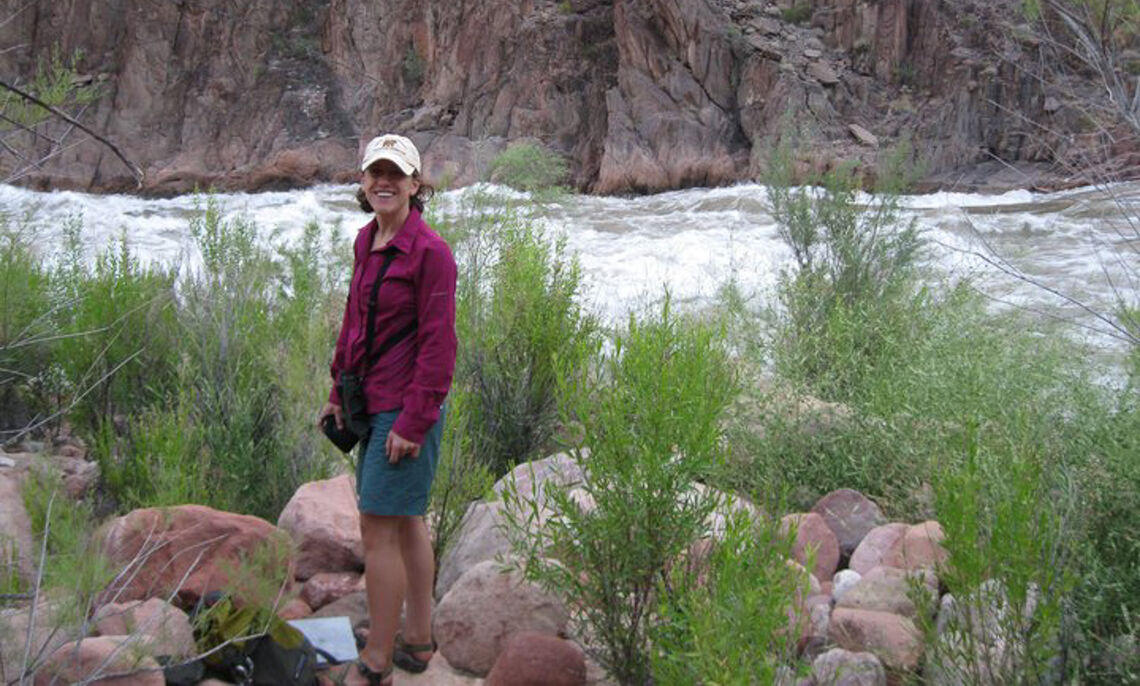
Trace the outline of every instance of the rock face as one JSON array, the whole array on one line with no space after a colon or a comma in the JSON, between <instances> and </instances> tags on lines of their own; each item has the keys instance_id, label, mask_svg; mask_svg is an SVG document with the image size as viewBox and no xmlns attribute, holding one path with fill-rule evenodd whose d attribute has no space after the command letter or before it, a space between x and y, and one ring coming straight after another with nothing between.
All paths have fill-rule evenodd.
<instances>
[{"instance_id":1,"label":"rock face","mask_svg":"<svg viewBox=\"0 0 1140 686\"><path fill-rule=\"evenodd\" d=\"M1003 163L1060 163L1095 149L1092 141L1081 142L1077 109L1045 97L1044 88L1022 68L1032 62L1031 39L1014 38L1022 1L917 3L900 0L814 0L807 23L784 22L777 6L721 0L568 0L564 2L340 0L294 3L253 0L238 5L222 0L170 3L75 0L41 3L0 0L0 44L16 47L0 52L0 72L28 81L39 58L57 46L65 55L81 49L80 73L99 85L101 96L83 115L84 122L105 134L146 170L144 191L175 194L200 185L254 190L298 186L326 180L351 180L360 144L384 129L408 133L425 152L426 172L454 187L477 179L508 141L535 139L570 158L575 187L607 194L727 183L756 177L765 167L766 142L780 132L789 113L813 131L803 152L809 167L823 169L842 158L873 164L875 149L850 138L851 124L887 145L907 131L930 174L938 175L997 156ZM102 146L90 142L70 148L24 183L102 190L134 188L126 168Z\"/></svg>"},{"instance_id":2,"label":"rock face","mask_svg":"<svg viewBox=\"0 0 1140 686\"><path fill-rule=\"evenodd\" d=\"M205 592L223 589L227 580L226 568L236 568L240 555L248 555L279 530L260 518L223 512L201 505L184 505L170 508L152 508L136 510L112 521L102 531L103 545L111 563L125 568L129 563L136 572L111 585L104 593L104 602L122 602L177 595L183 607L191 607Z\"/></svg>"}]
</instances>

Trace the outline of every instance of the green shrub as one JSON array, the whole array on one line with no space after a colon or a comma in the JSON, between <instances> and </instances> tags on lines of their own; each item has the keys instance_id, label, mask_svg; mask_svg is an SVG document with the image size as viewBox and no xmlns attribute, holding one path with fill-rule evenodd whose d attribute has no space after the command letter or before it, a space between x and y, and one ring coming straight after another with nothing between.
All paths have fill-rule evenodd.
<instances>
[{"instance_id":1,"label":"green shrub","mask_svg":"<svg viewBox=\"0 0 1140 686\"><path fill-rule=\"evenodd\" d=\"M655 683L683 685L703 683L716 684L779 683L778 676L795 662L798 632L789 630L788 607L808 594L806 575L786 562L792 558L792 542L769 523L757 524L748 517L739 515L730 519L724 539L714 544L708 559L702 564L676 565L660 594L661 606L651 632L653 646L652 669Z\"/></svg>"},{"instance_id":2,"label":"green shrub","mask_svg":"<svg viewBox=\"0 0 1140 686\"><path fill-rule=\"evenodd\" d=\"M938 518L946 535L943 545L949 556L938 572L939 578L956 600L955 609L940 619L941 632L930 622L925 657L928 671L936 669L955 683L1045 683L1060 677L1062 605L1070 590L1074 536L1068 530L1074 502L1069 498L1032 445L1007 444L1006 450L985 448L978 439L978 427L971 427L966 435L965 458L942 463L934 483Z\"/></svg>"},{"instance_id":3,"label":"green shrub","mask_svg":"<svg viewBox=\"0 0 1140 686\"><path fill-rule=\"evenodd\" d=\"M781 18L786 22L794 24L803 24L809 22L813 13L811 2L795 3L792 7L781 10Z\"/></svg>"},{"instance_id":4,"label":"green shrub","mask_svg":"<svg viewBox=\"0 0 1140 686\"><path fill-rule=\"evenodd\" d=\"M773 352L776 364L783 375L804 382L829 399L846 399L859 380L856 375L895 354L891 335L907 325L915 311L927 305L915 286L915 268L921 247L914 223L900 220L897 191L886 184L895 184L901 172L885 172L883 184L867 209L857 205L858 180L850 167L840 167L818 180L820 187L794 186L793 155L778 147L771 161L767 197L780 236L793 252L795 270L782 275L778 295L783 311Z\"/></svg>"},{"instance_id":5,"label":"green shrub","mask_svg":"<svg viewBox=\"0 0 1140 686\"><path fill-rule=\"evenodd\" d=\"M540 199L565 192L564 186L568 175L568 165L563 157L535 143L524 142L511 145L492 161L490 169L490 178L492 182L504 184L514 189L538 194Z\"/></svg>"},{"instance_id":6,"label":"green shrub","mask_svg":"<svg viewBox=\"0 0 1140 686\"><path fill-rule=\"evenodd\" d=\"M470 430L470 449L498 476L550 444L556 427L562 389L557 385L556 368L577 369L585 366L596 335L596 323L577 304L582 277L576 258L566 252L564 238L550 239L535 219L512 207L478 198L459 229L468 235L459 250L459 285L457 295L457 330L460 344L454 385L470 396L463 409L472 416L462 420Z\"/></svg>"},{"instance_id":7,"label":"green shrub","mask_svg":"<svg viewBox=\"0 0 1140 686\"><path fill-rule=\"evenodd\" d=\"M628 330L614 338L613 349L587 377L564 377L562 383L585 386L569 393L571 415L581 420L583 439L576 452L588 475L583 488L595 506L581 510L565 489L550 489L555 514L540 528L531 526L539 515L537 505L521 501L516 493L506 492L513 545L525 557L528 576L565 597L582 635L596 648L599 663L622 684L642 684L650 674L649 632L656 613L655 594L666 578L667 568L701 534L714 503L704 492L692 490L695 479L706 474L721 452L720 418L734 391L734 381L719 332L702 323L683 319L670 312L668 300L659 316L630 320Z\"/></svg>"},{"instance_id":8,"label":"green shrub","mask_svg":"<svg viewBox=\"0 0 1140 686\"><path fill-rule=\"evenodd\" d=\"M50 347L50 279L39 258L32 250L33 235L25 228L12 222L0 212L0 418L0 430L13 433L21 429L30 416L28 404L36 399L29 397L29 383L47 366Z\"/></svg>"},{"instance_id":9,"label":"green shrub","mask_svg":"<svg viewBox=\"0 0 1140 686\"><path fill-rule=\"evenodd\" d=\"M469 425L475 415L467 409L466 403L471 402L471 396L461 388L454 388L447 399L448 411L442 442L442 451L432 487L428 516L433 537L433 549L435 561L440 561L458 530L469 504L487 494L494 483L494 475L489 467L472 447L472 436L477 435L477 430Z\"/></svg>"},{"instance_id":10,"label":"green shrub","mask_svg":"<svg viewBox=\"0 0 1140 686\"><path fill-rule=\"evenodd\" d=\"M84 259L82 251L82 221L75 216L64 225L63 251L52 274L52 288L55 299L55 327L63 336L53 348L53 361L66 381L76 405L70 416L92 431L117 415L129 415L158 401L173 382L177 357L174 353L175 315L172 309L175 274L173 269L141 266L124 235L96 255L93 264Z\"/></svg>"}]
</instances>

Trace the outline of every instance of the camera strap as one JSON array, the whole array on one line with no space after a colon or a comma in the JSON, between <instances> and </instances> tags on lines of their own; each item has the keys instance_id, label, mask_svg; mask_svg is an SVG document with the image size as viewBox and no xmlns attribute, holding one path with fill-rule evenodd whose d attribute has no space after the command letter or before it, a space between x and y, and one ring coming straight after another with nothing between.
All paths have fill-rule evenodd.
<instances>
[{"instance_id":1,"label":"camera strap","mask_svg":"<svg viewBox=\"0 0 1140 686\"><path fill-rule=\"evenodd\" d=\"M371 288L368 304L365 334L365 353L363 358L359 376L363 378L372 364L397 344L417 330L417 322L413 321L384 340L374 357L372 350L374 339L375 316L378 300L378 294L381 283L396 254L394 249L390 248L383 251L384 259L378 274Z\"/></svg>"}]
</instances>

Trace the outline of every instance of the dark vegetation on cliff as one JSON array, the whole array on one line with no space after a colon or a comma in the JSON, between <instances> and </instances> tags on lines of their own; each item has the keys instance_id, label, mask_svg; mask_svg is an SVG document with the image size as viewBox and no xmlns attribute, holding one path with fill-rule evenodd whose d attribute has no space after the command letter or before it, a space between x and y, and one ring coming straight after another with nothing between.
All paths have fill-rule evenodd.
<instances>
[{"instance_id":1,"label":"dark vegetation on cliff","mask_svg":"<svg viewBox=\"0 0 1140 686\"><path fill-rule=\"evenodd\" d=\"M1098 13L1128 3L1070 0L931 3L917 0L532 0L524 3L331 0L294 4L200 0L164 3L3 0L0 14L0 75L29 84L50 54L78 55L77 72L100 96L81 109L82 120L120 145L146 171L145 192L171 194L209 186L258 190L351 179L359 143L384 129L408 134L426 153L429 175L454 187L484 177L489 162L512 141L531 139L570 159L572 186L598 193L644 192L762 178L766 152L790 115L810 130L799 159L801 176L853 160L872 179L876 147L909 137L930 185L963 189L1075 185L1136 174L1136 135L1120 128L1121 112L1100 107L1122 98L1135 116L1135 27ZM104 145L60 145L43 165L25 170L19 181L40 188L135 189L134 179ZM1065 9L1092 7L1090 45L1112 57L1108 63L1083 53L1081 28L1065 21ZM24 130L22 143L42 152L53 144Z\"/></svg>"}]
</instances>

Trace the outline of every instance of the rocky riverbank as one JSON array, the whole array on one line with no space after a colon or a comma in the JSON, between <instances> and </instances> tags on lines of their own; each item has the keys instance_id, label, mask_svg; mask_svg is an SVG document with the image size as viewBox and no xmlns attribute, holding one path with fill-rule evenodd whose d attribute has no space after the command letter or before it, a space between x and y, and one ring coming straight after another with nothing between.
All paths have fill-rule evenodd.
<instances>
[{"instance_id":1,"label":"rocky riverbank","mask_svg":"<svg viewBox=\"0 0 1140 686\"><path fill-rule=\"evenodd\" d=\"M351 179L360 143L382 129L406 133L426 152L429 175L457 187L482 177L490 160L513 140L537 140L570 159L573 186L597 194L644 192L754 180L763 173L769 141L792 120L807 130L800 152L803 171L853 160L873 175L879 150L908 137L927 176L922 187L961 190L1048 189L1090 182L1072 171L1093 165L1119 178L1136 173L1137 145L1130 138L1103 139L1081 110L1033 76L1039 42L1025 21L1020 0L950 3L880 0L536 0L519 3L331 0L296 5L254 0L237 5L219 0L168 3L68 0L47 4L6 0L0 4L0 42L17 47L0 53L0 71L27 80L50 50L82 53L79 69L102 93L83 118L118 144L146 171L143 193L175 194L206 186L245 190L281 189ZM108 191L136 189L126 169L105 148L90 142L68 148L21 182L36 187Z\"/></svg>"},{"instance_id":2,"label":"rocky riverbank","mask_svg":"<svg viewBox=\"0 0 1140 686\"><path fill-rule=\"evenodd\" d=\"M302 485L274 523L196 505L136 510L105 523L97 535L112 564L125 570L100 595L88 621L77 627L57 621L66 602L58 597L41 598L33 616L31 606L0 612L5 682L16 678L28 635L36 661L35 684L95 678L91 683L113 683L99 675L128 673L132 684L166 684L157 658L180 660L196 654L188 613L205 593L225 587L241 593L240 568L256 558L258 548L279 537L293 541L278 570L288 570L278 613L285 618L348 616L360 636L367 632L362 549L350 475ZM789 664L787 684L832 684L838 673L865 685L896 683L923 668L926 684L954 684L954 665L924 663L924 624L937 617L936 641L959 640L962 630L953 623L972 613L983 613L969 650L957 650L962 659L989 663L1020 659L1003 648L1002 613L1011 611L1000 587L965 602L941 593L936 571L945 559L939 522L888 522L875 503L854 490L842 489L823 496L810 511L782 516L779 527L794 534L793 561L803 578L803 592L787 599L787 631L798 637L796 664ZM512 553L504 531L507 507L537 507L539 523L553 516L547 494L551 483L573 489L587 478L582 463L563 453L519 466L494 486L495 499L473 502L439 568L433 631L440 651L423 676L398 675L397 684L608 684L613 682L591 658L589 637L577 635L565 599L502 567ZM18 494L20 475L30 469L58 470L72 497L86 494L98 478L95 467L75 468L82 444L70 442L52 448L3 456L0 485ZM759 523L769 517L752 503L693 484L718 503L706 524L706 536L688 550L685 564L700 568L724 534L727 518L742 511ZM13 533L22 558L35 553L19 497L0 500L4 530ZM593 507L579 490L579 508ZM795 665L805 677L791 678Z\"/></svg>"}]
</instances>

